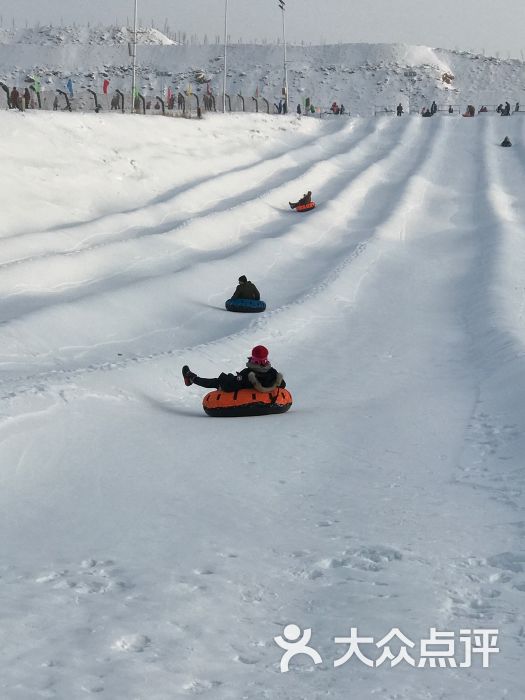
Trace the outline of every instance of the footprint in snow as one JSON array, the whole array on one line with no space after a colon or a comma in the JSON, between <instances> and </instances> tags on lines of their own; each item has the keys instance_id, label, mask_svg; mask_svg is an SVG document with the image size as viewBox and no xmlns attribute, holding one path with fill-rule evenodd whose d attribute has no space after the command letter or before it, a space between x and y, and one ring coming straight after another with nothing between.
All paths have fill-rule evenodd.
<instances>
[{"instance_id":1,"label":"footprint in snow","mask_svg":"<svg viewBox=\"0 0 525 700\"><path fill-rule=\"evenodd\" d=\"M150 638L145 635L137 634L131 634L129 635L125 635L121 637L113 643L112 648L119 651L141 653L150 645L151 641Z\"/></svg>"}]
</instances>

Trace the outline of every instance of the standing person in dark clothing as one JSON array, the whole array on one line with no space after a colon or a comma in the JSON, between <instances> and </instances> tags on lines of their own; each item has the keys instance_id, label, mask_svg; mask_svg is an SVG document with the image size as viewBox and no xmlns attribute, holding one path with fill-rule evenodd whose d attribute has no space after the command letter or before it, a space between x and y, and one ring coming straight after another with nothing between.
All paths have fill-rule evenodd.
<instances>
[{"instance_id":1,"label":"standing person in dark clothing","mask_svg":"<svg viewBox=\"0 0 525 700\"><path fill-rule=\"evenodd\" d=\"M245 275L239 276L239 284L231 298L232 299L247 299L260 300L260 294L256 286L250 281L249 281Z\"/></svg>"},{"instance_id":2,"label":"standing person in dark clothing","mask_svg":"<svg viewBox=\"0 0 525 700\"><path fill-rule=\"evenodd\" d=\"M11 108L15 109L18 107L19 93L16 87L13 87L10 97L11 104Z\"/></svg>"},{"instance_id":3,"label":"standing person in dark clothing","mask_svg":"<svg viewBox=\"0 0 525 700\"><path fill-rule=\"evenodd\" d=\"M28 109L29 109L30 105L31 97L28 86L26 87L24 91L24 96L25 108Z\"/></svg>"},{"instance_id":4,"label":"standing person in dark clothing","mask_svg":"<svg viewBox=\"0 0 525 700\"><path fill-rule=\"evenodd\" d=\"M219 389L226 392L233 392L243 389L254 389L259 392L270 393L278 388L285 388L286 384L281 373L272 367L268 359L268 351L266 347L260 345L253 348L245 368L236 374L222 373L217 377L211 378L204 378L200 377L190 370L188 365L183 366L182 373L185 385L189 386L193 384L210 389Z\"/></svg>"},{"instance_id":5,"label":"standing person in dark clothing","mask_svg":"<svg viewBox=\"0 0 525 700\"><path fill-rule=\"evenodd\" d=\"M297 108L296 110L298 115L301 115L302 111L301 108L301 104L299 103L297 104Z\"/></svg>"},{"instance_id":6,"label":"standing person in dark clothing","mask_svg":"<svg viewBox=\"0 0 525 700\"><path fill-rule=\"evenodd\" d=\"M295 203L289 202L290 208L295 209L298 205L302 205L311 203L311 198L312 194L309 190L306 194L304 194L302 198L296 202Z\"/></svg>"},{"instance_id":7,"label":"standing person in dark clothing","mask_svg":"<svg viewBox=\"0 0 525 700\"><path fill-rule=\"evenodd\" d=\"M402 116L403 112L403 107L401 103L399 103L396 108L397 114L398 117Z\"/></svg>"},{"instance_id":8,"label":"standing person in dark clothing","mask_svg":"<svg viewBox=\"0 0 525 700\"><path fill-rule=\"evenodd\" d=\"M437 105L435 101L433 101L431 105L431 109L430 110L433 116L437 111Z\"/></svg>"}]
</instances>

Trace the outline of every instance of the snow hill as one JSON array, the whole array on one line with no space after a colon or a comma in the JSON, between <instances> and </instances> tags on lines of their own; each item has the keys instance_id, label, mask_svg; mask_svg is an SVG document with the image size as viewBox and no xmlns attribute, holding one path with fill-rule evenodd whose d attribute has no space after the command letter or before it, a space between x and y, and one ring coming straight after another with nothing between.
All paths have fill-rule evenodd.
<instances>
[{"instance_id":1,"label":"snow hill","mask_svg":"<svg viewBox=\"0 0 525 700\"><path fill-rule=\"evenodd\" d=\"M289 46L288 58L290 101L294 106L309 96L315 105L325 108L334 100L345 105L354 115L370 115L386 106L392 108L401 100L407 112L409 100L414 111L435 101L440 105L496 105L507 100L513 105L521 100L525 75L523 62L428 47L385 44L351 44L331 46ZM110 78L110 88L130 92L131 70L128 48L129 31L125 29L55 29L46 27L12 34L5 32L0 44L0 79L10 85L22 85L28 76L39 75L46 90L64 89L67 79L72 78L76 93L93 89L102 92L103 79ZM216 94L222 94L223 48L217 45L194 46L177 45L156 30L140 30L138 56L139 84L144 94L164 92L170 87L175 91L188 89L188 83L196 93L206 91L206 85L199 85L195 77L210 81L210 89ZM282 48L275 45L236 45L229 48L227 92L235 97L239 92L248 98L258 93L273 103L279 100L283 81ZM253 102L247 99L247 110L254 110ZM6 101L2 92L0 100Z\"/></svg>"},{"instance_id":2,"label":"snow hill","mask_svg":"<svg viewBox=\"0 0 525 700\"><path fill-rule=\"evenodd\" d=\"M7 700L106 698L110 700L172 700L198 696L215 700L382 699L389 700L500 700L522 696L525 593L524 499L525 403L525 206L524 116L363 118L323 120L259 115L211 115L204 120L156 119L117 114L0 112L2 206L0 264L0 590L0 695ZM185 362L203 376L241 369L252 346L263 342L295 398L291 411L283 416L240 419L207 418L201 409L203 390L183 385L179 369ZM280 673L281 650L274 641L290 623L312 631L310 644L323 658L317 666L305 655L291 659L289 673ZM243 273L260 287L269 309L259 316L227 313L222 306ZM450 656L441 658L448 668L420 667L421 640L430 639L431 627L448 634ZM371 667L355 657L335 669L348 647L333 638L349 637L355 627ZM310 187L319 207L305 216L291 211L287 204ZM491 630L484 669L477 630ZM383 638L399 628L387 656ZM506 133L514 144L509 150L497 146Z\"/></svg>"}]
</instances>

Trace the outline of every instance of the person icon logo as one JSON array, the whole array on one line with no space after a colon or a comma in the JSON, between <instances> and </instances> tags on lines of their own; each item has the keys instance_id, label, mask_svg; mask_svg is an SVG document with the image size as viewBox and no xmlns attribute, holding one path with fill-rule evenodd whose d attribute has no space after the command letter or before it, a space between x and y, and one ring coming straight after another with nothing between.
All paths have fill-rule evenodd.
<instances>
[{"instance_id":1,"label":"person icon logo","mask_svg":"<svg viewBox=\"0 0 525 700\"><path fill-rule=\"evenodd\" d=\"M280 666L281 673L289 671L289 663L292 658L297 655L302 654L309 656L316 665L323 662L319 653L313 648L308 646L312 633L310 628L306 629L302 632L300 627L295 624L288 624L283 631L283 636L280 635L273 638L276 644L285 651L281 659Z\"/></svg>"}]
</instances>

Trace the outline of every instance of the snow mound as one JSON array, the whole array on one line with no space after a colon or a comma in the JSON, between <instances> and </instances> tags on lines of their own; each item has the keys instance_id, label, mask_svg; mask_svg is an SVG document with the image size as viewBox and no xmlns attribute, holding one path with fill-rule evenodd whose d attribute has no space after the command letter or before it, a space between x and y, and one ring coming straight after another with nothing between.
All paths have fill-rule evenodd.
<instances>
[{"instance_id":1,"label":"snow mound","mask_svg":"<svg viewBox=\"0 0 525 700\"><path fill-rule=\"evenodd\" d=\"M55 27L49 25L12 31L4 29L0 31L0 44L17 44L46 47L53 46L63 46L81 44L107 46L117 46L125 44L133 40L133 30L126 27L79 27L75 26ZM137 43L144 45L172 45L176 43L154 28L138 28L137 33Z\"/></svg>"}]
</instances>

